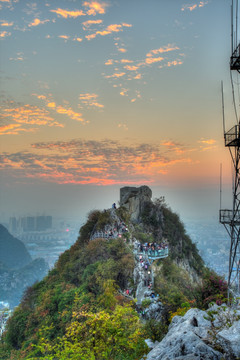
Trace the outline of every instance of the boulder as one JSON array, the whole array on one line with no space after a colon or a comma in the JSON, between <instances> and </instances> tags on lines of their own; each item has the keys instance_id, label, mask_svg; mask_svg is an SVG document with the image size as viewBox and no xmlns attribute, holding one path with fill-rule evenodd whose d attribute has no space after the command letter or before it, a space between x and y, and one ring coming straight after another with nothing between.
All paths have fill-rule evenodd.
<instances>
[{"instance_id":1,"label":"boulder","mask_svg":"<svg viewBox=\"0 0 240 360\"><path fill-rule=\"evenodd\" d=\"M239 320L235 322L234 323L230 328L224 329L217 334L217 341L221 348L223 348L229 355L229 359L236 359L240 358L240 320Z\"/></svg>"},{"instance_id":2,"label":"boulder","mask_svg":"<svg viewBox=\"0 0 240 360\"><path fill-rule=\"evenodd\" d=\"M162 314L164 308L163 304L159 301L154 301L156 302L152 302L145 310L145 319L150 320L150 319L161 320Z\"/></svg>"}]
</instances>

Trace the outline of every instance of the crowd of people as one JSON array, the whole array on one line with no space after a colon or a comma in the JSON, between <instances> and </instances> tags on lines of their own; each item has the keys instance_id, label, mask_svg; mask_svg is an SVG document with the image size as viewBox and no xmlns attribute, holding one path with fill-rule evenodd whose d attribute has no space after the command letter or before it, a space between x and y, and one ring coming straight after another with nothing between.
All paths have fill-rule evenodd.
<instances>
[{"instance_id":1,"label":"crowd of people","mask_svg":"<svg viewBox=\"0 0 240 360\"><path fill-rule=\"evenodd\" d=\"M155 257L162 256L166 255L168 251L168 245L165 243L158 244L154 243L147 243L147 242L143 244L142 243L138 243L138 252L145 254L149 256Z\"/></svg>"}]
</instances>

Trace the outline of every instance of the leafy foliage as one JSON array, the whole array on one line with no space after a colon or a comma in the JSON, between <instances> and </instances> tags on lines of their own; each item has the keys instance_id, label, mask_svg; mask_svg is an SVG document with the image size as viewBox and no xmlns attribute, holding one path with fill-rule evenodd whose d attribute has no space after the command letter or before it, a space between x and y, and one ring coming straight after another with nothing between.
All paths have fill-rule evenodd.
<instances>
[{"instance_id":1,"label":"leafy foliage","mask_svg":"<svg viewBox=\"0 0 240 360\"><path fill-rule=\"evenodd\" d=\"M124 233L122 239L100 239L90 240L92 232L103 228L114 221L109 210L101 212L97 210L90 212L86 223L80 230L78 239L74 245L60 256L55 266L45 279L29 288L25 294L23 300L9 321L0 346L0 359L93 359L100 360L104 359L129 360L142 359L146 349L143 339L149 337L155 340L161 340L167 330L167 325L174 314L183 315L189 306L194 306L196 300L200 307L207 306L209 301L225 295L225 285L216 286L217 280L215 276L206 273L201 287L194 288L188 273L175 264L186 259L198 274L202 274L204 266L195 246L186 234L179 217L166 206L164 197L144 204L141 224L129 224L130 215L122 206L114 211L126 224L130 225L131 231ZM155 263L156 270L155 274L154 289L164 305L162 321L148 320L141 324L132 302L118 291L126 289L133 281L134 257L131 248L131 240L133 236L142 242L159 242L167 240L169 244L170 256ZM151 301L147 298L142 304L142 308L147 307Z\"/></svg>"},{"instance_id":2,"label":"leafy foliage","mask_svg":"<svg viewBox=\"0 0 240 360\"><path fill-rule=\"evenodd\" d=\"M143 333L140 325L138 316L129 304L124 307L117 305L111 314L105 311L101 311L96 313L83 311L73 313L72 320L66 331L66 333L62 338L58 338L56 343L53 345L41 336L39 344L35 347L37 351L38 359L84 359L98 359L98 360L110 358L111 359L139 359L147 348L142 337Z\"/></svg>"},{"instance_id":3,"label":"leafy foliage","mask_svg":"<svg viewBox=\"0 0 240 360\"><path fill-rule=\"evenodd\" d=\"M205 309L207 309L210 303L214 302L220 305L226 300L227 296L227 283L224 279L224 278L218 275L212 270L211 270L207 268L206 269L203 276L202 283L196 290L196 294L197 302L198 307Z\"/></svg>"}]
</instances>

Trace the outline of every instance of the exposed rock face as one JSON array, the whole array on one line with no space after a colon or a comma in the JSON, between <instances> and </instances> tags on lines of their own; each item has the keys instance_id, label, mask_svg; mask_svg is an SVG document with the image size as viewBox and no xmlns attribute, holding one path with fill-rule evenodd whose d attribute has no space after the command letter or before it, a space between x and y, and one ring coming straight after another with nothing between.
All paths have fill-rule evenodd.
<instances>
[{"instance_id":1,"label":"exposed rock face","mask_svg":"<svg viewBox=\"0 0 240 360\"><path fill-rule=\"evenodd\" d=\"M217 337L218 341L221 345L223 347L227 350L232 359L239 358L240 356L240 320L237 321L237 322L232 325L229 329L225 329L218 333Z\"/></svg>"},{"instance_id":2,"label":"exposed rock face","mask_svg":"<svg viewBox=\"0 0 240 360\"><path fill-rule=\"evenodd\" d=\"M151 189L147 186L142 186L138 188L136 187L124 187L120 189L120 206L125 206L131 215L131 220L134 222L138 222L144 207L144 204L151 201L152 193Z\"/></svg>"},{"instance_id":3,"label":"exposed rock face","mask_svg":"<svg viewBox=\"0 0 240 360\"><path fill-rule=\"evenodd\" d=\"M147 355L147 360L160 360L185 359L211 360L232 359L236 359L240 357L240 320L236 321L230 328L226 328L217 334L217 342L223 353L214 349L214 347L211 336L209 334L209 330L211 330L211 322L206 319L207 313L204 311L197 309L190 309L183 317L177 316L174 317L169 327L169 331L162 341Z\"/></svg>"}]
</instances>

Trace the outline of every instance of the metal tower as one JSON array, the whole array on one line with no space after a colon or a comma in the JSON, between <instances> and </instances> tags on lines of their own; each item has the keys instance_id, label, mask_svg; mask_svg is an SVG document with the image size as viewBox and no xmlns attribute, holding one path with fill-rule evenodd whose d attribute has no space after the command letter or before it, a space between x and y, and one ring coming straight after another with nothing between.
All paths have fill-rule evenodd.
<instances>
[{"instance_id":1,"label":"metal tower","mask_svg":"<svg viewBox=\"0 0 240 360\"><path fill-rule=\"evenodd\" d=\"M225 132L224 128L224 134L225 146L229 149L233 165L234 176L233 177L233 205L232 210L220 209L219 219L226 229L230 237L231 242L230 246L229 263L228 286L228 295L231 290L235 294L240 294L240 122L237 113L234 94L234 87L231 73L236 71L240 74L240 44L238 34L238 14L239 10L238 5L238 0L232 0L232 54L230 58L230 69L233 92L233 96L236 118L236 125L232 127L229 131Z\"/></svg>"}]
</instances>

